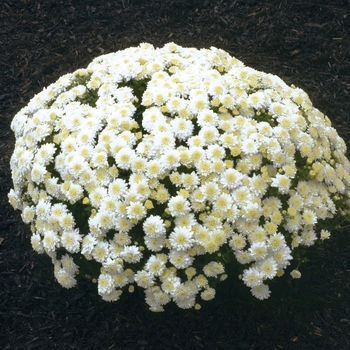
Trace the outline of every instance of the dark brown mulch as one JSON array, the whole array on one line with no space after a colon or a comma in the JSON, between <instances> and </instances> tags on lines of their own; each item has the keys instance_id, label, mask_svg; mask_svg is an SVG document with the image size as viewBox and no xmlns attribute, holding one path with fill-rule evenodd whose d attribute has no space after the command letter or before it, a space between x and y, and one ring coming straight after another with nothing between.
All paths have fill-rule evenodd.
<instances>
[{"instance_id":1,"label":"dark brown mulch","mask_svg":"<svg viewBox=\"0 0 350 350\"><path fill-rule=\"evenodd\" d=\"M29 242L28 229L7 202L7 194L12 185L8 162L14 147L14 138L9 127L13 115L29 101L31 97L63 74L85 66L96 56L146 42L159 46L171 40L183 46L206 47L214 46L224 49L250 66L275 74L307 91L315 105L329 116L342 137L350 146L350 0L283 0L279 1L235 0L138 0L101 1L83 0L3 0L0 5L0 196L1 209L0 232L0 345L2 349L335 349L350 349L350 254L349 228L335 232L331 240L319 247L310 248L311 262L303 266L303 279L292 282L286 279L272 291L277 295L265 302L254 301L243 291L223 287L215 301L198 312L192 311L170 310L162 314L153 314L147 311L140 297L136 295L126 296L124 301L114 304L103 303L97 297L93 286L86 284L72 290L64 290L53 280L51 263L44 257L32 252Z\"/></svg>"}]
</instances>

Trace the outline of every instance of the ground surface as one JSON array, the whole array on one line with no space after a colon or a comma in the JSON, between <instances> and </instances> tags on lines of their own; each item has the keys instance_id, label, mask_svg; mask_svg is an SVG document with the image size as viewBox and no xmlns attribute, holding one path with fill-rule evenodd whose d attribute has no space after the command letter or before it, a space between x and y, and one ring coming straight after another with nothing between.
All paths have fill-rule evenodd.
<instances>
[{"instance_id":1,"label":"ground surface","mask_svg":"<svg viewBox=\"0 0 350 350\"><path fill-rule=\"evenodd\" d=\"M146 0L95 1L91 0L2 0L0 6L0 202L1 208L0 231L0 349L254 349L331 349L344 350L350 348L350 248L349 229L338 230L324 245L309 249L310 263L303 266L301 280L292 282L287 279L273 292L275 296L264 302L255 301L242 291L220 291L216 301L198 311L169 310L161 315L148 312L140 297L133 295L116 304L107 304L97 299L94 287L87 284L71 290L64 290L53 280L51 263L45 257L35 254L30 247L28 229L7 202L7 194L12 185L8 162L14 147L14 138L9 126L12 118L19 109L27 104L32 96L63 74L85 66L96 56L147 41L159 47L170 40L184 46L205 47L218 46L254 68L276 74L289 83L293 83L307 91L315 105L329 116L341 136L350 144L350 2L342 0L287 0L275 1L235 0Z\"/></svg>"}]
</instances>

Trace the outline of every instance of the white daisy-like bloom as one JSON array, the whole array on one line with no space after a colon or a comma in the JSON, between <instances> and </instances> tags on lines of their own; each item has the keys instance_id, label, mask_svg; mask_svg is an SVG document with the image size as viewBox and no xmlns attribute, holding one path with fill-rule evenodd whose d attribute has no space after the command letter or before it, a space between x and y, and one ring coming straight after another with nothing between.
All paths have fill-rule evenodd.
<instances>
[{"instance_id":1,"label":"white daisy-like bloom","mask_svg":"<svg viewBox=\"0 0 350 350\"><path fill-rule=\"evenodd\" d=\"M117 178L110 183L108 187L108 193L112 198L116 200L122 198L125 193L127 189L127 184L125 180Z\"/></svg>"},{"instance_id":2,"label":"white daisy-like bloom","mask_svg":"<svg viewBox=\"0 0 350 350\"><path fill-rule=\"evenodd\" d=\"M174 228L174 230L170 233L169 237L169 241L172 247L173 248L177 250L186 250L192 247L194 241L192 240L193 233L189 228L182 226L178 226Z\"/></svg>"},{"instance_id":3,"label":"white daisy-like bloom","mask_svg":"<svg viewBox=\"0 0 350 350\"><path fill-rule=\"evenodd\" d=\"M44 247L42 243L42 238L40 234L38 233L33 233L31 237L31 244L33 249L40 254L44 253Z\"/></svg>"},{"instance_id":4,"label":"white daisy-like bloom","mask_svg":"<svg viewBox=\"0 0 350 350\"><path fill-rule=\"evenodd\" d=\"M124 260L129 263L134 263L139 262L142 257L142 254L140 250L137 246L133 245L131 246L125 246L123 250L120 254L120 255L123 259Z\"/></svg>"},{"instance_id":5,"label":"white daisy-like bloom","mask_svg":"<svg viewBox=\"0 0 350 350\"><path fill-rule=\"evenodd\" d=\"M145 265L145 269L151 273L155 276L160 276L163 272L165 268L165 261L154 255L151 255L151 256L147 261Z\"/></svg>"},{"instance_id":6,"label":"white daisy-like bloom","mask_svg":"<svg viewBox=\"0 0 350 350\"><path fill-rule=\"evenodd\" d=\"M144 238L145 244L148 249L153 252L158 252L162 250L166 244L166 242L165 235L162 235L155 238L147 236Z\"/></svg>"},{"instance_id":7,"label":"white daisy-like bloom","mask_svg":"<svg viewBox=\"0 0 350 350\"><path fill-rule=\"evenodd\" d=\"M261 260L265 258L267 256L268 252L268 248L265 242L256 242L252 243L250 248L248 249L253 259L257 260Z\"/></svg>"},{"instance_id":8,"label":"white daisy-like bloom","mask_svg":"<svg viewBox=\"0 0 350 350\"><path fill-rule=\"evenodd\" d=\"M116 155L115 156L116 165L122 169L128 170L131 166L132 161L135 156L135 151L129 148L125 147L121 149L120 149Z\"/></svg>"},{"instance_id":9,"label":"white daisy-like bloom","mask_svg":"<svg viewBox=\"0 0 350 350\"><path fill-rule=\"evenodd\" d=\"M220 180L223 185L224 186L231 190L238 187L241 183L244 177L244 175L235 169L231 168L232 169L226 169L222 175L221 176Z\"/></svg>"},{"instance_id":10,"label":"white daisy-like bloom","mask_svg":"<svg viewBox=\"0 0 350 350\"><path fill-rule=\"evenodd\" d=\"M56 232L52 230L47 230L46 232L45 230L44 236L42 240L42 244L45 250L46 251L51 253L55 251L60 245L60 238L57 232Z\"/></svg>"},{"instance_id":11,"label":"white daisy-like bloom","mask_svg":"<svg viewBox=\"0 0 350 350\"><path fill-rule=\"evenodd\" d=\"M110 294L113 290L115 287L114 279L113 279L112 275L111 275L107 273L103 274L100 274L97 283L98 281L98 293L101 295Z\"/></svg>"},{"instance_id":12,"label":"white daisy-like bloom","mask_svg":"<svg viewBox=\"0 0 350 350\"><path fill-rule=\"evenodd\" d=\"M136 202L130 202L126 209L127 211L127 215L129 219L133 219L140 220L144 218L146 214L146 209L144 205L139 201L134 201Z\"/></svg>"},{"instance_id":13,"label":"white daisy-like bloom","mask_svg":"<svg viewBox=\"0 0 350 350\"><path fill-rule=\"evenodd\" d=\"M39 184L43 182L47 171L46 167L42 164L38 162L35 162L33 166L31 172L31 177L33 181L37 184Z\"/></svg>"},{"instance_id":14,"label":"white daisy-like bloom","mask_svg":"<svg viewBox=\"0 0 350 350\"><path fill-rule=\"evenodd\" d=\"M224 266L220 263L213 261L203 267L203 271L207 277L215 277L220 274L223 274L224 272Z\"/></svg>"},{"instance_id":15,"label":"white daisy-like bloom","mask_svg":"<svg viewBox=\"0 0 350 350\"><path fill-rule=\"evenodd\" d=\"M145 289L150 287L154 285L155 281L154 280L154 274L151 274L153 273L147 271L141 270L142 271L137 271L134 278L137 285Z\"/></svg>"},{"instance_id":16,"label":"white daisy-like bloom","mask_svg":"<svg viewBox=\"0 0 350 350\"><path fill-rule=\"evenodd\" d=\"M268 258L264 260L259 262L259 263L257 266L260 271L263 275L265 279L271 279L275 277L277 273L278 264L275 262L273 258Z\"/></svg>"},{"instance_id":17,"label":"white daisy-like bloom","mask_svg":"<svg viewBox=\"0 0 350 350\"><path fill-rule=\"evenodd\" d=\"M271 186L273 187L277 187L280 193L283 194L287 194L289 191L291 184L291 180L288 176L280 174L276 174L276 178L272 178Z\"/></svg>"},{"instance_id":18,"label":"white daisy-like bloom","mask_svg":"<svg viewBox=\"0 0 350 350\"><path fill-rule=\"evenodd\" d=\"M60 269L55 269L54 273L55 275L56 280L65 288L69 289L75 286L77 283L76 279L75 279L73 274L69 273L68 271L63 268L58 268Z\"/></svg>"},{"instance_id":19,"label":"white daisy-like bloom","mask_svg":"<svg viewBox=\"0 0 350 350\"><path fill-rule=\"evenodd\" d=\"M79 269L78 265L76 264L75 263L73 258L67 254L66 254L61 257L60 262L63 268L64 269L72 275L77 273Z\"/></svg>"},{"instance_id":20,"label":"white daisy-like bloom","mask_svg":"<svg viewBox=\"0 0 350 350\"><path fill-rule=\"evenodd\" d=\"M200 295L203 300L207 301L211 300L215 297L216 291L214 288L207 288L203 291L202 291Z\"/></svg>"},{"instance_id":21,"label":"white daisy-like bloom","mask_svg":"<svg viewBox=\"0 0 350 350\"><path fill-rule=\"evenodd\" d=\"M179 250L171 249L168 255L170 263L179 269L184 269L190 266L194 259L194 258L190 256L188 252L184 250Z\"/></svg>"},{"instance_id":22,"label":"white daisy-like bloom","mask_svg":"<svg viewBox=\"0 0 350 350\"><path fill-rule=\"evenodd\" d=\"M50 163L53 159L53 157L56 151L56 147L55 144L52 143L42 144L41 146L38 150L35 156L35 160L44 165L46 165Z\"/></svg>"},{"instance_id":23,"label":"white daisy-like bloom","mask_svg":"<svg viewBox=\"0 0 350 350\"><path fill-rule=\"evenodd\" d=\"M94 245L91 251L91 254L96 261L101 263L107 259L109 255L109 243L104 241L97 241ZM84 246L85 244L85 239L84 237L83 244Z\"/></svg>"},{"instance_id":24,"label":"white daisy-like bloom","mask_svg":"<svg viewBox=\"0 0 350 350\"><path fill-rule=\"evenodd\" d=\"M151 237L156 238L165 234L166 232L165 224L163 219L159 216L150 215L148 218L146 218L143 224L143 229L146 235L147 236Z\"/></svg>"},{"instance_id":25,"label":"white daisy-like bloom","mask_svg":"<svg viewBox=\"0 0 350 350\"><path fill-rule=\"evenodd\" d=\"M270 291L268 286L269 285L261 284L252 288L251 287L251 291L252 295L256 297L257 299L262 300L269 298L271 292Z\"/></svg>"},{"instance_id":26,"label":"white daisy-like bloom","mask_svg":"<svg viewBox=\"0 0 350 350\"><path fill-rule=\"evenodd\" d=\"M183 196L179 195L178 196L172 197L168 202L168 207L170 212L173 217L181 216L187 214L190 210L190 204Z\"/></svg>"},{"instance_id":27,"label":"white daisy-like bloom","mask_svg":"<svg viewBox=\"0 0 350 350\"><path fill-rule=\"evenodd\" d=\"M191 121L181 117L175 117L170 123L171 129L175 136L177 138L181 141L188 139L192 134L193 132L194 126L192 122Z\"/></svg>"},{"instance_id":28,"label":"white daisy-like bloom","mask_svg":"<svg viewBox=\"0 0 350 350\"><path fill-rule=\"evenodd\" d=\"M252 267L248 269L246 269L244 270L242 279L245 284L249 287L255 287L261 285L264 277L263 273L257 268Z\"/></svg>"},{"instance_id":29,"label":"white daisy-like bloom","mask_svg":"<svg viewBox=\"0 0 350 350\"><path fill-rule=\"evenodd\" d=\"M61 243L62 245L68 252L73 253L78 253L80 250L80 245L82 241L82 237L79 232L79 228L71 231L64 231L61 236Z\"/></svg>"}]
</instances>

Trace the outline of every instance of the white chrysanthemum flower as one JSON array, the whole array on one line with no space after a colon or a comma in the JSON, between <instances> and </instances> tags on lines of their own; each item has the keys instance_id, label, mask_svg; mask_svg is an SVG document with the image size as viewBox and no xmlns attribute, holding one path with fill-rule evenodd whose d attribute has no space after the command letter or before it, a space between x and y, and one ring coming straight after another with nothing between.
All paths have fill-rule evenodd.
<instances>
[{"instance_id":1,"label":"white chrysanthemum flower","mask_svg":"<svg viewBox=\"0 0 350 350\"><path fill-rule=\"evenodd\" d=\"M267 247L266 243L262 242L254 242L249 249L248 249L253 259L254 258L256 260L260 260L264 259L267 255L268 251L268 247Z\"/></svg>"},{"instance_id":2,"label":"white chrysanthemum flower","mask_svg":"<svg viewBox=\"0 0 350 350\"><path fill-rule=\"evenodd\" d=\"M275 277L277 273L278 268L277 264L273 258L268 258L264 260L259 262L259 263L257 266L262 274L263 274L264 278L271 279Z\"/></svg>"},{"instance_id":3,"label":"white chrysanthemum flower","mask_svg":"<svg viewBox=\"0 0 350 350\"><path fill-rule=\"evenodd\" d=\"M173 264L176 268L180 269L184 269L190 266L193 262L194 258L190 256L188 252L184 250L174 250L174 249L169 251L169 260L171 264Z\"/></svg>"},{"instance_id":4,"label":"white chrysanthemum flower","mask_svg":"<svg viewBox=\"0 0 350 350\"><path fill-rule=\"evenodd\" d=\"M125 246L123 250L120 254L121 258L127 262L130 263L135 263L140 261L142 257L142 254L140 250L137 246L133 245L131 246Z\"/></svg>"},{"instance_id":5,"label":"white chrysanthemum flower","mask_svg":"<svg viewBox=\"0 0 350 350\"><path fill-rule=\"evenodd\" d=\"M97 241L94 245L93 249L92 249L91 253L93 257L96 261L101 263L107 259L109 255L109 246L108 242L102 241ZM85 244L85 240L86 236L85 235L83 242L83 247Z\"/></svg>"},{"instance_id":6,"label":"white chrysanthemum flower","mask_svg":"<svg viewBox=\"0 0 350 350\"><path fill-rule=\"evenodd\" d=\"M262 284L259 285L254 287L251 290L252 295L256 297L257 299L262 300L269 298L271 292L270 291L268 285Z\"/></svg>"},{"instance_id":7,"label":"white chrysanthemum flower","mask_svg":"<svg viewBox=\"0 0 350 350\"><path fill-rule=\"evenodd\" d=\"M209 277L216 277L220 274L224 273L224 266L220 263L213 261L203 267L203 271L206 276Z\"/></svg>"},{"instance_id":8,"label":"white chrysanthemum flower","mask_svg":"<svg viewBox=\"0 0 350 350\"><path fill-rule=\"evenodd\" d=\"M53 159L53 157L56 151L56 147L55 144L52 143L42 144L41 146L38 150L36 154L35 159L40 163L44 165L46 165L50 163Z\"/></svg>"},{"instance_id":9,"label":"white chrysanthemum flower","mask_svg":"<svg viewBox=\"0 0 350 350\"><path fill-rule=\"evenodd\" d=\"M34 162L31 172L31 179L37 184L39 184L43 182L46 174L47 172L47 170L45 166L38 162L36 162L35 164Z\"/></svg>"},{"instance_id":10,"label":"white chrysanthemum flower","mask_svg":"<svg viewBox=\"0 0 350 350\"><path fill-rule=\"evenodd\" d=\"M60 262L63 268L64 269L72 275L77 273L79 269L78 265L76 264L75 263L73 258L67 254L66 254L61 257Z\"/></svg>"},{"instance_id":11,"label":"white chrysanthemum flower","mask_svg":"<svg viewBox=\"0 0 350 350\"><path fill-rule=\"evenodd\" d=\"M60 240L59 236L57 232L51 230L47 230L46 232L45 230L44 236L42 240L42 243L45 250L46 251L50 253L55 251L59 246L60 244Z\"/></svg>"},{"instance_id":12,"label":"white chrysanthemum flower","mask_svg":"<svg viewBox=\"0 0 350 350\"><path fill-rule=\"evenodd\" d=\"M226 169L224 173L221 176L220 181L222 185L229 189L233 189L238 187L241 183L244 177L244 175L235 169L231 169Z\"/></svg>"},{"instance_id":13,"label":"white chrysanthemum flower","mask_svg":"<svg viewBox=\"0 0 350 350\"><path fill-rule=\"evenodd\" d=\"M160 216L155 216L151 215L147 218L146 218L143 224L143 230L146 235L147 236L155 238L164 235L166 231L165 224L163 220Z\"/></svg>"},{"instance_id":14,"label":"white chrysanthemum flower","mask_svg":"<svg viewBox=\"0 0 350 350\"><path fill-rule=\"evenodd\" d=\"M31 237L31 244L33 249L40 254L44 253L44 247L42 241L41 235L37 233L33 233Z\"/></svg>"},{"instance_id":15,"label":"white chrysanthemum flower","mask_svg":"<svg viewBox=\"0 0 350 350\"><path fill-rule=\"evenodd\" d=\"M101 295L110 294L113 290L115 288L115 284L113 278L110 274L106 273L104 274L100 274L98 278L98 291L99 295Z\"/></svg>"},{"instance_id":16,"label":"white chrysanthemum flower","mask_svg":"<svg viewBox=\"0 0 350 350\"><path fill-rule=\"evenodd\" d=\"M192 247L194 240L192 239L193 233L189 228L181 226L177 227L175 227L173 231L170 233L169 237L169 241L172 247L173 248L179 250L184 250L188 249Z\"/></svg>"},{"instance_id":17,"label":"white chrysanthemum flower","mask_svg":"<svg viewBox=\"0 0 350 350\"><path fill-rule=\"evenodd\" d=\"M250 287L255 287L261 285L264 277L262 273L257 268L251 267L251 268L244 270L242 279L247 286Z\"/></svg>"},{"instance_id":18,"label":"white chrysanthemum flower","mask_svg":"<svg viewBox=\"0 0 350 350\"><path fill-rule=\"evenodd\" d=\"M38 219L43 220L47 220L50 214L51 210L51 203L47 200L43 199L39 199L38 203L36 206L35 210L37 218Z\"/></svg>"},{"instance_id":19,"label":"white chrysanthemum flower","mask_svg":"<svg viewBox=\"0 0 350 350\"><path fill-rule=\"evenodd\" d=\"M154 285L154 275L150 272L142 270L136 273L134 277L135 281L137 284L139 286L146 289Z\"/></svg>"},{"instance_id":20,"label":"white chrysanthemum flower","mask_svg":"<svg viewBox=\"0 0 350 350\"><path fill-rule=\"evenodd\" d=\"M121 198L125 193L127 189L127 184L125 180L121 179L118 178L109 184L108 189L108 193L112 198L117 199Z\"/></svg>"},{"instance_id":21,"label":"white chrysanthemum flower","mask_svg":"<svg viewBox=\"0 0 350 350\"><path fill-rule=\"evenodd\" d=\"M55 270L54 274L56 279L63 287L68 289L73 287L75 286L77 282L73 274L70 273L63 268L58 268L60 269Z\"/></svg>"},{"instance_id":22,"label":"white chrysanthemum flower","mask_svg":"<svg viewBox=\"0 0 350 350\"><path fill-rule=\"evenodd\" d=\"M61 243L62 245L68 252L73 253L78 253L80 250L80 245L82 241L82 237L79 233L79 229L74 229L76 230L68 231L64 231L61 236Z\"/></svg>"},{"instance_id":23,"label":"white chrysanthemum flower","mask_svg":"<svg viewBox=\"0 0 350 350\"><path fill-rule=\"evenodd\" d=\"M71 230L74 228L75 224L75 220L72 214L68 212L67 213L63 213L61 217L59 219L59 223L63 230Z\"/></svg>"},{"instance_id":24,"label":"white chrysanthemum flower","mask_svg":"<svg viewBox=\"0 0 350 350\"><path fill-rule=\"evenodd\" d=\"M276 251L286 246L286 242L284 237L281 233L277 233L270 236L269 241L269 247L274 251Z\"/></svg>"},{"instance_id":25,"label":"white chrysanthemum flower","mask_svg":"<svg viewBox=\"0 0 350 350\"><path fill-rule=\"evenodd\" d=\"M144 218L146 214L146 209L144 205L139 201L135 201L137 202L131 202L127 207L127 215L129 219L133 219L140 220Z\"/></svg>"},{"instance_id":26,"label":"white chrysanthemum flower","mask_svg":"<svg viewBox=\"0 0 350 350\"><path fill-rule=\"evenodd\" d=\"M116 165L122 169L128 170L131 167L132 161L136 155L134 150L126 147L122 148L121 148L115 156Z\"/></svg>"},{"instance_id":27,"label":"white chrysanthemum flower","mask_svg":"<svg viewBox=\"0 0 350 350\"><path fill-rule=\"evenodd\" d=\"M107 190L103 187L98 187L94 189L94 190L90 192L89 197L90 202L93 207L98 208L102 205L102 203L107 196Z\"/></svg>"},{"instance_id":28,"label":"white chrysanthemum flower","mask_svg":"<svg viewBox=\"0 0 350 350\"><path fill-rule=\"evenodd\" d=\"M291 184L291 180L288 176L280 174L276 174L276 178L272 178L271 186L273 187L277 187L280 193L283 194L287 194L289 191Z\"/></svg>"},{"instance_id":29,"label":"white chrysanthemum flower","mask_svg":"<svg viewBox=\"0 0 350 350\"><path fill-rule=\"evenodd\" d=\"M170 124L175 137L179 139L181 141L185 140L191 136L193 132L194 127L192 122L183 118L179 117L175 117L175 118L171 120Z\"/></svg>"},{"instance_id":30,"label":"white chrysanthemum flower","mask_svg":"<svg viewBox=\"0 0 350 350\"><path fill-rule=\"evenodd\" d=\"M155 238L147 236L144 238L145 244L148 249L153 252L157 252L161 251L166 244L165 235L163 235Z\"/></svg>"},{"instance_id":31,"label":"white chrysanthemum flower","mask_svg":"<svg viewBox=\"0 0 350 350\"><path fill-rule=\"evenodd\" d=\"M169 210L172 216L177 217L177 216L181 216L187 214L190 210L190 205L188 201L182 196L178 195L178 196L173 197L169 200L168 205Z\"/></svg>"},{"instance_id":32,"label":"white chrysanthemum flower","mask_svg":"<svg viewBox=\"0 0 350 350\"><path fill-rule=\"evenodd\" d=\"M163 272L165 268L165 261L154 255L151 255L151 256L147 261L144 268L148 271L155 276L160 276Z\"/></svg>"},{"instance_id":33,"label":"white chrysanthemum flower","mask_svg":"<svg viewBox=\"0 0 350 350\"><path fill-rule=\"evenodd\" d=\"M183 173L181 176L181 182L183 186L186 190L191 190L195 188L199 185L200 181L200 180L196 172L193 172L189 173Z\"/></svg>"},{"instance_id":34,"label":"white chrysanthemum flower","mask_svg":"<svg viewBox=\"0 0 350 350\"><path fill-rule=\"evenodd\" d=\"M236 234L233 234L229 242L230 247L234 250L236 251L240 251L241 250L246 246L246 239L244 235L235 233Z\"/></svg>"},{"instance_id":35,"label":"white chrysanthemum flower","mask_svg":"<svg viewBox=\"0 0 350 350\"><path fill-rule=\"evenodd\" d=\"M214 288L207 288L203 291L202 291L200 295L203 300L207 301L211 300L215 297L216 291Z\"/></svg>"}]
</instances>

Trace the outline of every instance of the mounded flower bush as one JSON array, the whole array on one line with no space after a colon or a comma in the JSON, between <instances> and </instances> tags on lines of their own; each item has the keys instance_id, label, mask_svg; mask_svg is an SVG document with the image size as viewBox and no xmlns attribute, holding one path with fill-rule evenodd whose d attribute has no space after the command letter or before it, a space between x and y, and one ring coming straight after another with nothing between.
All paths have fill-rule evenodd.
<instances>
[{"instance_id":1,"label":"mounded flower bush","mask_svg":"<svg viewBox=\"0 0 350 350\"><path fill-rule=\"evenodd\" d=\"M214 298L216 284L230 275L229 265L237 267L237 283L244 283L258 299L269 298L269 281L282 275L287 266L293 278L300 277L297 257L302 249L330 237L328 229L336 219L349 216L350 164L345 155L346 146L327 117L314 107L303 90L286 84L280 78L248 67L222 50L186 48L170 43L161 48L146 44L98 57L86 68L65 75L37 95L14 118L11 126L17 140L11 162L14 187L8 195L13 207L22 211L23 221L31 226L31 242L35 251L49 255L53 261L55 278L63 287L72 288L77 282L77 275L89 275L97 283L99 295L106 301L117 301L125 290L131 291L137 286L144 289L146 301L152 311L162 311L165 304L173 301L181 308L199 308L201 302Z\"/></svg>"}]
</instances>

